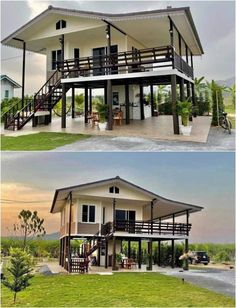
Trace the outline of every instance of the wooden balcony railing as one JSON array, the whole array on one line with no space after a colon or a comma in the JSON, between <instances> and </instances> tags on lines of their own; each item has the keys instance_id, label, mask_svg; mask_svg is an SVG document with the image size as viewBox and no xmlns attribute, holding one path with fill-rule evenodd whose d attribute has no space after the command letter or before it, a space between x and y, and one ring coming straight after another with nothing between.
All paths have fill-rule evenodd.
<instances>
[{"instance_id":1,"label":"wooden balcony railing","mask_svg":"<svg viewBox=\"0 0 236 308\"><path fill-rule=\"evenodd\" d=\"M58 70L64 73L68 73L68 78L79 77L101 76L105 75L151 71L163 68L176 68L190 77L193 78L193 70L175 51L173 47L169 45L169 46L156 47L132 51L113 53L110 56L106 55L86 57L71 59L66 60L62 62L57 62L57 66Z\"/></svg>"},{"instance_id":2,"label":"wooden balcony railing","mask_svg":"<svg viewBox=\"0 0 236 308\"><path fill-rule=\"evenodd\" d=\"M178 223L164 222L137 221L123 220L116 220L113 225L113 232L119 231L137 234L144 234L163 235L167 234L168 235L183 235L188 236L191 228L191 224Z\"/></svg>"}]
</instances>

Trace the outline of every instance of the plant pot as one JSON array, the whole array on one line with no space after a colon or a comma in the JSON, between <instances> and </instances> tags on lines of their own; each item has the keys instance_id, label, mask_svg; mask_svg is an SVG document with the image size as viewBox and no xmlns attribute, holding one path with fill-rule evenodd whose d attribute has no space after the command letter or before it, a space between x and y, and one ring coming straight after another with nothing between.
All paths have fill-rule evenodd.
<instances>
[{"instance_id":1,"label":"plant pot","mask_svg":"<svg viewBox=\"0 0 236 308\"><path fill-rule=\"evenodd\" d=\"M101 123L100 121L99 126L100 131L105 131L107 126L107 122L103 122Z\"/></svg>"},{"instance_id":2,"label":"plant pot","mask_svg":"<svg viewBox=\"0 0 236 308\"><path fill-rule=\"evenodd\" d=\"M192 128L192 126L186 126L180 125L180 129L181 133L185 136L190 136Z\"/></svg>"}]
</instances>

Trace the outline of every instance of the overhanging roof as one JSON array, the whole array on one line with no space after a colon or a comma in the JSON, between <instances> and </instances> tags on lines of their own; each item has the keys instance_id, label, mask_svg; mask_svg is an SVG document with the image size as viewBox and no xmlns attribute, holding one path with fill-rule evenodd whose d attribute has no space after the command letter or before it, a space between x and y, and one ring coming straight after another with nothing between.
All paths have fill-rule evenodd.
<instances>
[{"instance_id":1,"label":"overhanging roof","mask_svg":"<svg viewBox=\"0 0 236 308\"><path fill-rule=\"evenodd\" d=\"M60 212L61 209L65 204L68 198L69 193L77 192L78 193L83 190L89 188L97 187L106 184L113 185L117 185L122 184L131 189L137 191L141 192L147 196L150 200L156 200L158 205L158 200L162 204L166 204L173 212L173 207L176 206L177 212L181 213L181 211L189 210L189 213L192 213L203 210L203 207L190 204L172 200L163 197L146 189L136 185L117 176L117 177L107 179L88 183L62 188L56 190L54 196L50 212L55 213ZM165 214L168 215L168 213Z\"/></svg>"},{"instance_id":2,"label":"overhanging roof","mask_svg":"<svg viewBox=\"0 0 236 308\"><path fill-rule=\"evenodd\" d=\"M20 88L21 86L16 82L12 79L6 75L1 75L1 81L4 80L10 81L8 82L12 84L14 88Z\"/></svg>"},{"instance_id":3,"label":"overhanging roof","mask_svg":"<svg viewBox=\"0 0 236 308\"><path fill-rule=\"evenodd\" d=\"M110 22L121 29L130 36L138 40L148 47L154 47L159 46L163 39L161 39L162 28L165 29L165 33L167 33L169 29L169 18L170 16L194 55L201 55L204 53L189 7L173 8L149 11L136 12L120 14L106 14L102 13L67 9L49 6L47 9L30 21L1 41L3 45L9 46L22 49L22 42L15 40L15 38L26 41L26 49L38 53L44 53L43 49L46 48L47 40L35 40L27 41L27 37L30 32L34 33L41 24L47 24L53 16L58 18L64 16L74 16L80 18L92 19L97 21L96 27L105 25L104 20ZM167 35L165 35L166 40Z\"/></svg>"}]
</instances>

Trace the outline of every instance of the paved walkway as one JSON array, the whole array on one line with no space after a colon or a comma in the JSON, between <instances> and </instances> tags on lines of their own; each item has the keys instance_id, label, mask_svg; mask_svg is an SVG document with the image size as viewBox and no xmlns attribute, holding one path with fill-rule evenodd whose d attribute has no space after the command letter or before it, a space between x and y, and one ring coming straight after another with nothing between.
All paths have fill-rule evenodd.
<instances>
[{"instance_id":1,"label":"paved walkway","mask_svg":"<svg viewBox=\"0 0 236 308\"><path fill-rule=\"evenodd\" d=\"M202 143L177 141L168 141L152 139L148 139L135 137L122 137L94 136L88 139L70 144L55 149L52 151L69 151L67 152L74 151L154 151L177 151L181 152L192 151L234 151L235 147L235 130L233 130L231 135L221 128L214 128L216 127L210 129L210 132L206 143Z\"/></svg>"},{"instance_id":2,"label":"paved walkway","mask_svg":"<svg viewBox=\"0 0 236 308\"><path fill-rule=\"evenodd\" d=\"M173 121L172 116L165 115L167 116L161 116L148 118L143 121L139 120L135 120L131 121L130 125L118 125L114 126L112 131L100 131L97 126L93 127L89 124L85 125L83 117L72 119L68 116L67 121L66 129L61 128L61 118L53 118L52 124L33 127L31 122L25 125L21 131L11 131L2 129L2 133L7 136L19 136L25 134L31 134L37 132L61 132L81 134L88 134L94 136L124 137L149 138L159 140L163 140L197 142L206 142L210 128L211 118L206 116L202 117L193 118L192 127L192 131L190 136L174 135L173 130Z\"/></svg>"}]
</instances>

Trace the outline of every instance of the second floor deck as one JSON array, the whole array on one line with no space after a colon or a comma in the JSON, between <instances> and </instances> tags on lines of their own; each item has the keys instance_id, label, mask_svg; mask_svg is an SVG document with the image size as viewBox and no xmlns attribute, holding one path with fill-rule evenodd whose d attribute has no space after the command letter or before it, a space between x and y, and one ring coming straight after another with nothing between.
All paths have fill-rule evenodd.
<instances>
[{"instance_id":1,"label":"second floor deck","mask_svg":"<svg viewBox=\"0 0 236 308\"><path fill-rule=\"evenodd\" d=\"M81 78L96 76L100 76L122 74L139 73L139 76L142 76L142 72L156 71L160 72L160 70L169 69L175 69L192 79L194 78L192 57L190 66L181 56L177 54L174 47L170 45L167 46L157 47L142 49L136 49L130 51L106 54L97 56L93 56L69 59L63 61L57 62L57 68L65 78Z\"/></svg>"}]
</instances>

